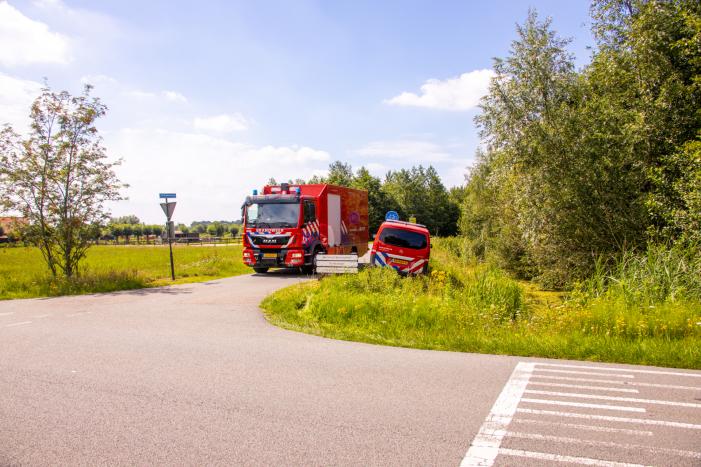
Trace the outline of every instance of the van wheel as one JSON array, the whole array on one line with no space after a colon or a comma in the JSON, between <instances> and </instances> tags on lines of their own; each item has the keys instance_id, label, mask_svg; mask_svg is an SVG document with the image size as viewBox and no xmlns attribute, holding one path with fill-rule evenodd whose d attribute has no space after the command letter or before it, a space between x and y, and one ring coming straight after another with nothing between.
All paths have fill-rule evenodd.
<instances>
[{"instance_id":1,"label":"van wheel","mask_svg":"<svg viewBox=\"0 0 701 467\"><path fill-rule=\"evenodd\" d=\"M254 267L253 269L256 273L261 274L268 273L266 272L270 269L267 267Z\"/></svg>"}]
</instances>

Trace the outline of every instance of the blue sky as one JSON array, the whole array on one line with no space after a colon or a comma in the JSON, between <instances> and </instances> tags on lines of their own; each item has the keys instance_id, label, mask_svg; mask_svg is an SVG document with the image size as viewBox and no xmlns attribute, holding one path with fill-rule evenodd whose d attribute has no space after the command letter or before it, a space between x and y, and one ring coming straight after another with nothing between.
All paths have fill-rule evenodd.
<instances>
[{"instance_id":1,"label":"blue sky","mask_svg":"<svg viewBox=\"0 0 701 467\"><path fill-rule=\"evenodd\" d=\"M156 194L160 191L178 192L177 221L238 218L242 197L274 176L277 180L323 174L331 161L339 159L358 167L364 165L380 177L389 170L421 164L436 166L447 187L461 184L479 141L473 122L478 101L488 83L493 56L505 56L515 35L515 24L524 20L530 6L544 16L551 16L558 34L574 39L570 48L580 66L588 61L591 42L587 0L489 1L265 1L180 2L164 1L0 1L0 120L24 130L29 105L45 76L53 88L76 92L88 81L111 110L99 125L111 156L125 159L118 171L123 181L132 185L124 192L130 199L111 205L114 215L135 214L148 223L163 221Z\"/></svg>"}]
</instances>

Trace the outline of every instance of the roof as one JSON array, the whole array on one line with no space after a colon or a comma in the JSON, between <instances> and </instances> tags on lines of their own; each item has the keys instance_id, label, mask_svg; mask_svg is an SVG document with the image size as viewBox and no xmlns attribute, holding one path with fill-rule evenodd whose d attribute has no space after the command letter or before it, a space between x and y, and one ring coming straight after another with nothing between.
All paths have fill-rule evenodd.
<instances>
[{"instance_id":1,"label":"roof","mask_svg":"<svg viewBox=\"0 0 701 467\"><path fill-rule=\"evenodd\" d=\"M394 220L387 220L382 223L381 227L385 226L385 225L394 227L406 230L409 230L429 234L429 232L426 226L421 224L413 223L404 221Z\"/></svg>"}]
</instances>

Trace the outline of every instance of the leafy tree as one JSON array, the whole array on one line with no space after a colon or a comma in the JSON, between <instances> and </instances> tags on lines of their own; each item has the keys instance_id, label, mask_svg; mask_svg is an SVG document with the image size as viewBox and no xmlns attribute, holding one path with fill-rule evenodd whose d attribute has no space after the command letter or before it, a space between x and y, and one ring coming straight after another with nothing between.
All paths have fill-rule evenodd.
<instances>
[{"instance_id":1,"label":"leafy tree","mask_svg":"<svg viewBox=\"0 0 701 467\"><path fill-rule=\"evenodd\" d=\"M222 223L218 222L214 222L214 223L208 225L207 229L207 233L212 236L219 237L223 236L223 235L225 231L225 227Z\"/></svg>"},{"instance_id":2,"label":"leafy tree","mask_svg":"<svg viewBox=\"0 0 701 467\"><path fill-rule=\"evenodd\" d=\"M353 179L351 187L368 191L369 219L369 228L371 234L377 232L380 225L384 220L386 212L390 210L397 210L396 202L383 190L382 183L380 179L371 175L365 167L361 167L356 173Z\"/></svg>"},{"instance_id":3,"label":"leafy tree","mask_svg":"<svg viewBox=\"0 0 701 467\"><path fill-rule=\"evenodd\" d=\"M405 220L414 215L419 223L425 224L434 235L450 235L456 233L459 208L450 201L448 194L437 173L433 167L426 168L419 166L387 173L383 189L391 200L395 202L401 217Z\"/></svg>"},{"instance_id":4,"label":"leafy tree","mask_svg":"<svg viewBox=\"0 0 701 467\"><path fill-rule=\"evenodd\" d=\"M119 237L123 235L123 233L122 224L118 224L110 223L108 227L111 235L112 235L117 243L118 243L119 239Z\"/></svg>"},{"instance_id":5,"label":"leafy tree","mask_svg":"<svg viewBox=\"0 0 701 467\"><path fill-rule=\"evenodd\" d=\"M231 224L233 225L230 225L228 230L232 237L233 238L237 236L240 230L238 226Z\"/></svg>"},{"instance_id":6,"label":"leafy tree","mask_svg":"<svg viewBox=\"0 0 701 467\"><path fill-rule=\"evenodd\" d=\"M143 234L143 225L141 224L134 224L132 227L132 233L137 239L137 244L140 243L140 239Z\"/></svg>"},{"instance_id":7,"label":"leafy tree","mask_svg":"<svg viewBox=\"0 0 701 467\"><path fill-rule=\"evenodd\" d=\"M352 185L354 176L351 165L340 161L335 161L329 165L329 174L324 183L348 187Z\"/></svg>"},{"instance_id":8,"label":"leafy tree","mask_svg":"<svg viewBox=\"0 0 701 467\"><path fill-rule=\"evenodd\" d=\"M130 239L131 237L134 233L134 225L132 224L121 224L121 230L125 240L125 245L130 243Z\"/></svg>"},{"instance_id":9,"label":"leafy tree","mask_svg":"<svg viewBox=\"0 0 701 467\"><path fill-rule=\"evenodd\" d=\"M51 273L55 276L59 273L71 278L78 270L78 266L90 244L90 225L108 220L105 202L122 199L118 191L124 186L118 181L113 169L117 163L107 161L107 155L94 122L106 113L106 108L99 99L90 97L91 86L86 86L83 95L73 97L67 92L56 93L45 87L30 109L31 130L24 140L8 125L0 133L0 204L7 210L20 212L29 222L23 236L39 248Z\"/></svg>"},{"instance_id":10,"label":"leafy tree","mask_svg":"<svg viewBox=\"0 0 701 467\"><path fill-rule=\"evenodd\" d=\"M152 225L151 228L153 232L153 235L157 236L161 236L163 234L164 228L163 226L159 225Z\"/></svg>"}]
</instances>

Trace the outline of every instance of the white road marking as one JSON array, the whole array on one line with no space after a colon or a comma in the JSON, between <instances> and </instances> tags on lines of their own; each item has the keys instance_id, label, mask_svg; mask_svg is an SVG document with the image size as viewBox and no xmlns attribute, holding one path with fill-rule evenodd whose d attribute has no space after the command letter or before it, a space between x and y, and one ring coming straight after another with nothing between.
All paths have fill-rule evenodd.
<instances>
[{"instance_id":1,"label":"white road marking","mask_svg":"<svg viewBox=\"0 0 701 467\"><path fill-rule=\"evenodd\" d=\"M697 408L701 408L701 404L695 403L680 402L659 400L625 397L609 396L594 394L571 393L561 392L534 390L526 390L525 393L531 394L564 397L580 398L624 402L629 402L651 404L682 407Z\"/></svg>"},{"instance_id":2,"label":"white road marking","mask_svg":"<svg viewBox=\"0 0 701 467\"><path fill-rule=\"evenodd\" d=\"M0 316L6 316L14 314L14 312L2 312L4 313L0 313Z\"/></svg>"},{"instance_id":3,"label":"white road marking","mask_svg":"<svg viewBox=\"0 0 701 467\"><path fill-rule=\"evenodd\" d=\"M533 383L533 378L567 381L588 382L593 382L607 384L614 384L630 386L664 388L671 389L694 390L701 390L701 387L685 386L665 384L634 382L615 380L607 380L584 378L557 376L533 374L531 377L531 383Z\"/></svg>"},{"instance_id":4,"label":"white road marking","mask_svg":"<svg viewBox=\"0 0 701 467\"><path fill-rule=\"evenodd\" d=\"M499 448L506 429L511 421L534 368L534 363L519 362L487 416L478 433L473 440L460 466L492 466L499 452Z\"/></svg>"},{"instance_id":5,"label":"white road marking","mask_svg":"<svg viewBox=\"0 0 701 467\"><path fill-rule=\"evenodd\" d=\"M522 398L521 401L539 404L553 405L575 407L585 408L602 409L621 411L644 413L647 411L644 408L636 407L595 404L574 402L542 399Z\"/></svg>"},{"instance_id":6,"label":"white road marking","mask_svg":"<svg viewBox=\"0 0 701 467\"><path fill-rule=\"evenodd\" d=\"M646 450L655 454L666 454L701 459L701 452L681 450L636 444L618 443L608 441L604 441L576 438L547 435L531 433L524 433L507 431L506 436L516 438L560 443L579 444L583 444L591 446L598 446L622 449L639 450Z\"/></svg>"},{"instance_id":7,"label":"white road marking","mask_svg":"<svg viewBox=\"0 0 701 467\"><path fill-rule=\"evenodd\" d=\"M701 373L672 372L668 371L636 369L626 369L597 366L589 366L565 364L537 363L537 365L542 366L565 368L572 368L603 371L620 371L645 374L668 375L688 377L701 378ZM537 370L541 370L539 367Z\"/></svg>"},{"instance_id":8,"label":"white road marking","mask_svg":"<svg viewBox=\"0 0 701 467\"><path fill-rule=\"evenodd\" d=\"M541 425L550 427L554 426L558 427L579 429L587 431L591 431L613 433L621 433L631 435L648 436L652 436L653 432L649 431L637 430L591 425L567 423L561 423L549 421L529 419L518 418L511 421L516 424L523 423L528 424Z\"/></svg>"},{"instance_id":9,"label":"white road marking","mask_svg":"<svg viewBox=\"0 0 701 467\"><path fill-rule=\"evenodd\" d=\"M33 322L31 321L22 321L24 322L19 322L5 325L5 327L11 327L23 325L30 324Z\"/></svg>"},{"instance_id":10,"label":"white road marking","mask_svg":"<svg viewBox=\"0 0 701 467\"><path fill-rule=\"evenodd\" d=\"M648 419L640 419L590 414L565 412L546 410L529 409L525 408L519 408L516 412L537 415L549 415L562 417L619 422L626 423L631 423L647 425L662 426L686 429L690 429L701 430L701 425L696 424L668 421Z\"/></svg>"},{"instance_id":11,"label":"white road marking","mask_svg":"<svg viewBox=\"0 0 701 467\"><path fill-rule=\"evenodd\" d=\"M559 387L581 389L585 389L607 391L615 392L632 393L639 393L639 391L635 389L620 388L604 387L600 386L578 385L558 383L537 382L533 380L529 381L529 385L533 385L555 387Z\"/></svg>"},{"instance_id":12,"label":"white road marking","mask_svg":"<svg viewBox=\"0 0 701 467\"><path fill-rule=\"evenodd\" d=\"M537 371L542 372L556 373L573 374L578 374L594 376L616 377L627 378L634 378L634 375L622 374L614 374L591 372L583 371L567 370L547 369L541 368L537 368Z\"/></svg>"},{"instance_id":13,"label":"white road marking","mask_svg":"<svg viewBox=\"0 0 701 467\"><path fill-rule=\"evenodd\" d=\"M500 448L499 453L504 455L511 456L520 457L557 462L578 464L583 465L589 465L607 467L645 467L639 464L635 464L616 462L590 458L560 455L549 453L529 451L513 449Z\"/></svg>"}]
</instances>

